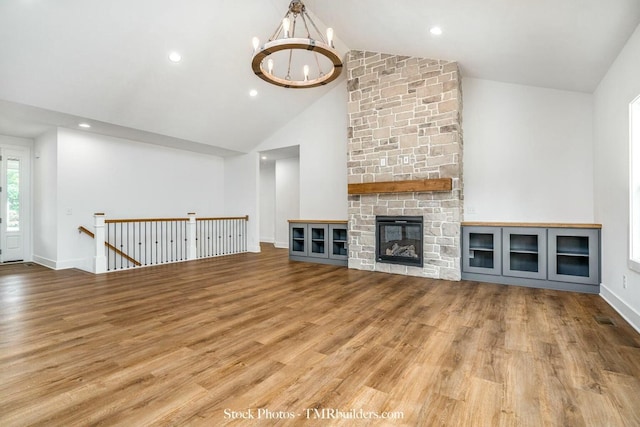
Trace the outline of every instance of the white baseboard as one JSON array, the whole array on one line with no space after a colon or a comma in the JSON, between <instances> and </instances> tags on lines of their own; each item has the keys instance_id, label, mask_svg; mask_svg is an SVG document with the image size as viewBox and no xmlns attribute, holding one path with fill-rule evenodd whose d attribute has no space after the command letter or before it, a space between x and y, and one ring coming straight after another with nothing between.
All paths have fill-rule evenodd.
<instances>
[{"instance_id":1,"label":"white baseboard","mask_svg":"<svg viewBox=\"0 0 640 427\"><path fill-rule=\"evenodd\" d=\"M77 259L61 261L56 261L43 257L34 254L33 258L33 262L51 269L58 270L77 268L86 271L92 272L92 259Z\"/></svg>"},{"instance_id":2,"label":"white baseboard","mask_svg":"<svg viewBox=\"0 0 640 427\"><path fill-rule=\"evenodd\" d=\"M56 262L52 260L36 255L34 255L33 258L33 262L51 269L57 269L56 266Z\"/></svg>"},{"instance_id":3,"label":"white baseboard","mask_svg":"<svg viewBox=\"0 0 640 427\"><path fill-rule=\"evenodd\" d=\"M626 320L634 329L640 333L640 314L636 310L625 303L621 298L608 288L602 284L600 286L600 296Z\"/></svg>"},{"instance_id":4,"label":"white baseboard","mask_svg":"<svg viewBox=\"0 0 640 427\"><path fill-rule=\"evenodd\" d=\"M277 242L277 240L274 244L274 245L276 248L287 249L289 248L288 243L289 242Z\"/></svg>"},{"instance_id":5,"label":"white baseboard","mask_svg":"<svg viewBox=\"0 0 640 427\"><path fill-rule=\"evenodd\" d=\"M263 243L268 243L272 244L276 241L275 240L274 238L260 238L260 242Z\"/></svg>"},{"instance_id":6,"label":"white baseboard","mask_svg":"<svg viewBox=\"0 0 640 427\"><path fill-rule=\"evenodd\" d=\"M260 253L261 251L261 249L259 245L255 246L249 246L247 249L248 252L256 253Z\"/></svg>"}]
</instances>

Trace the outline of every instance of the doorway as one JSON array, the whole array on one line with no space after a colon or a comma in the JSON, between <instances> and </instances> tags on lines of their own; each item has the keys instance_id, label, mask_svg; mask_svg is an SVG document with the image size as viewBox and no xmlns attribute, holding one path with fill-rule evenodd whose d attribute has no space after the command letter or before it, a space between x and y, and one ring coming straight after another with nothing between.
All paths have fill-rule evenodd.
<instances>
[{"instance_id":1,"label":"doorway","mask_svg":"<svg viewBox=\"0 0 640 427\"><path fill-rule=\"evenodd\" d=\"M300 211L300 146L292 146L260 152L260 212L260 241L264 243L273 243L276 248L288 248L288 219L299 219Z\"/></svg>"},{"instance_id":2,"label":"doorway","mask_svg":"<svg viewBox=\"0 0 640 427\"><path fill-rule=\"evenodd\" d=\"M30 245L30 150L22 147L8 147L0 146L0 263L25 261L28 257Z\"/></svg>"}]
</instances>

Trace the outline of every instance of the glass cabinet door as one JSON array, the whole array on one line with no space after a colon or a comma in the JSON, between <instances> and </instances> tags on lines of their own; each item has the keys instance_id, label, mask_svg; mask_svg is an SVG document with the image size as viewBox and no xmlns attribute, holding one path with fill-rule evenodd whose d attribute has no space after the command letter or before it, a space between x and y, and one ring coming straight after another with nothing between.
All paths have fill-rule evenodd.
<instances>
[{"instance_id":1,"label":"glass cabinet door","mask_svg":"<svg viewBox=\"0 0 640 427\"><path fill-rule=\"evenodd\" d=\"M336 259L341 259L345 260L348 259L348 249L347 230L346 226L340 225L331 224L329 227L329 243L330 257Z\"/></svg>"},{"instance_id":2,"label":"glass cabinet door","mask_svg":"<svg viewBox=\"0 0 640 427\"><path fill-rule=\"evenodd\" d=\"M328 224L308 224L309 245L307 251L307 256L321 258L328 258L329 254L328 245Z\"/></svg>"},{"instance_id":3,"label":"glass cabinet door","mask_svg":"<svg viewBox=\"0 0 640 427\"><path fill-rule=\"evenodd\" d=\"M501 275L501 229L498 227L463 227L463 246L464 256L462 257L463 263L462 268L463 272L472 273Z\"/></svg>"},{"instance_id":4,"label":"glass cabinet door","mask_svg":"<svg viewBox=\"0 0 640 427\"><path fill-rule=\"evenodd\" d=\"M595 229L549 229L549 249L550 253L549 268L549 280L564 281L587 284L599 285L599 261L596 255L598 252L599 230Z\"/></svg>"},{"instance_id":5,"label":"glass cabinet door","mask_svg":"<svg viewBox=\"0 0 640 427\"><path fill-rule=\"evenodd\" d=\"M289 236L290 234L289 251L290 255L306 256L307 252L306 246L307 226L306 224L290 223L290 229Z\"/></svg>"},{"instance_id":6,"label":"glass cabinet door","mask_svg":"<svg viewBox=\"0 0 640 427\"><path fill-rule=\"evenodd\" d=\"M503 229L503 275L508 276L541 279L547 279L547 272L546 229L540 228L527 228L507 227Z\"/></svg>"}]
</instances>

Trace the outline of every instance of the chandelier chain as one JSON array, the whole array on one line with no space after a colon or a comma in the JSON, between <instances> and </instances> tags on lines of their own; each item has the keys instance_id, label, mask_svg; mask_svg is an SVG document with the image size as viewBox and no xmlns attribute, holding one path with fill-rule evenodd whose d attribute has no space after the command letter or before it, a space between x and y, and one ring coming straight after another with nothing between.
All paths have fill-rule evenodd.
<instances>
[{"instance_id":1,"label":"chandelier chain","mask_svg":"<svg viewBox=\"0 0 640 427\"><path fill-rule=\"evenodd\" d=\"M324 38L323 33L320 31L311 17L305 12L304 15L306 15L316 32L317 32L319 36L321 41L326 44L327 42ZM306 22L305 20L305 24L306 26ZM311 38L310 34L309 37L310 38Z\"/></svg>"},{"instance_id":2,"label":"chandelier chain","mask_svg":"<svg viewBox=\"0 0 640 427\"><path fill-rule=\"evenodd\" d=\"M274 33L268 41L270 42L276 40L280 35L283 30L283 20L288 17L289 13L288 11L286 12L282 20L281 19L280 24Z\"/></svg>"}]
</instances>

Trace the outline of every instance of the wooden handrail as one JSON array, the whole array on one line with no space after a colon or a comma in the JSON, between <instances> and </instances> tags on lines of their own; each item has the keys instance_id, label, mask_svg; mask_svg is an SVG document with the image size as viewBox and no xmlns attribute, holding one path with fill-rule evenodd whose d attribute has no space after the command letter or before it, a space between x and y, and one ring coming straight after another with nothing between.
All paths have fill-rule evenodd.
<instances>
[{"instance_id":1,"label":"wooden handrail","mask_svg":"<svg viewBox=\"0 0 640 427\"><path fill-rule=\"evenodd\" d=\"M249 216L247 214L246 216L240 217L221 217L201 218L196 218L196 221L211 220L244 220L248 221L249 220Z\"/></svg>"},{"instance_id":2,"label":"wooden handrail","mask_svg":"<svg viewBox=\"0 0 640 427\"><path fill-rule=\"evenodd\" d=\"M179 221L189 221L189 218L145 218L143 219L106 219L104 223L111 223L109 224L118 223L141 222L150 222ZM197 221L210 220L249 220L249 216L248 215L241 217L226 217L204 218L196 218Z\"/></svg>"},{"instance_id":3,"label":"wooden handrail","mask_svg":"<svg viewBox=\"0 0 640 427\"><path fill-rule=\"evenodd\" d=\"M136 260L126 254L119 249L107 242L104 242L105 246L112 250L119 255L131 262L135 265L137 266L141 266L142 264ZM92 238L96 238L95 237L94 233L82 226L79 226L78 231L84 233L88 235Z\"/></svg>"},{"instance_id":4,"label":"wooden handrail","mask_svg":"<svg viewBox=\"0 0 640 427\"><path fill-rule=\"evenodd\" d=\"M177 221L188 221L190 218L146 218L144 219L105 219L105 223L111 223L109 224L118 223L141 222L154 222Z\"/></svg>"}]
</instances>

